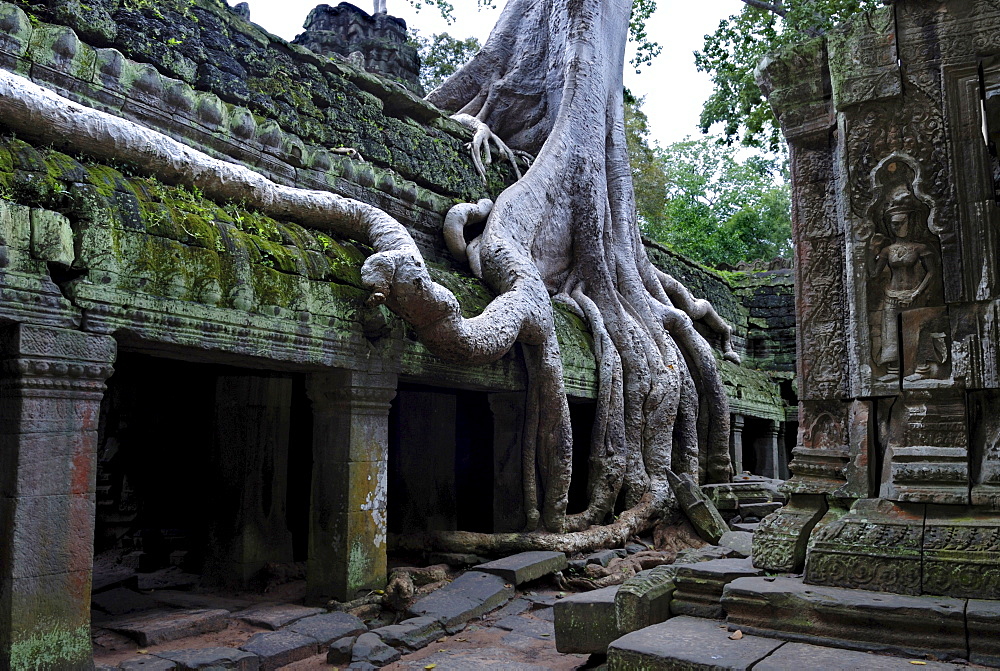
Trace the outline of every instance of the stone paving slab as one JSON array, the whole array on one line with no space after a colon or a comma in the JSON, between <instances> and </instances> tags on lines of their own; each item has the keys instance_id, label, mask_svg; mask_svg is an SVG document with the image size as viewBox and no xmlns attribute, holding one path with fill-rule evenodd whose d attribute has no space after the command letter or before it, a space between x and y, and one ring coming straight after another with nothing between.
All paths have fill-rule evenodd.
<instances>
[{"instance_id":1,"label":"stone paving slab","mask_svg":"<svg viewBox=\"0 0 1000 671\"><path fill-rule=\"evenodd\" d=\"M230 621L230 613L224 609L207 610L168 611L164 610L148 611L138 615L126 616L102 623L103 628L120 633L133 639L141 646L150 646L192 636L220 631L226 628Z\"/></svg>"},{"instance_id":2,"label":"stone paving slab","mask_svg":"<svg viewBox=\"0 0 1000 671\"><path fill-rule=\"evenodd\" d=\"M773 577L739 578L726 586L722 600L730 627L740 629L745 633L779 637L786 640L852 649L920 656L930 653L939 658L964 658L966 654L965 600L945 597L902 595L804 584L801 578Z\"/></svg>"},{"instance_id":3,"label":"stone paving slab","mask_svg":"<svg viewBox=\"0 0 1000 671\"><path fill-rule=\"evenodd\" d=\"M553 623L533 618L529 618L518 616L510 616L499 621L495 625L496 627L541 640L554 640L554 635L555 631Z\"/></svg>"},{"instance_id":4,"label":"stone paving slab","mask_svg":"<svg viewBox=\"0 0 1000 671\"><path fill-rule=\"evenodd\" d=\"M150 655L144 656L127 660L121 663L117 668L123 671L175 671L178 667L175 662Z\"/></svg>"},{"instance_id":5,"label":"stone paving slab","mask_svg":"<svg viewBox=\"0 0 1000 671\"><path fill-rule=\"evenodd\" d=\"M382 640L393 646L404 646L414 650L422 648L445 634L444 630L439 622L434 618L425 616L406 620L394 625L382 627L372 630L372 633L379 635Z\"/></svg>"},{"instance_id":6,"label":"stone paving slab","mask_svg":"<svg viewBox=\"0 0 1000 671\"><path fill-rule=\"evenodd\" d=\"M260 658L259 667L261 671L270 671L317 654L320 648L316 639L290 631L272 631L254 634L240 649L255 655Z\"/></svg>"},{"instance_id":7,"label":"stone paving slab","mask_svg":"<svg viewBox=\"0 0 1000 671\"><path fill-rule=\"evenodd\" d=\"M200 649L162 651L154 653L156 657L175 662L180 670L215 669L233 669L237 671L259 671L259 658L255 655L238 649L221 647Z\"/></svg>"},{"instance_id":8,"label":"stone paving slab","mask_svg":"<svg viewBox=\"0 0 1000 671\"><path fill-rule=\"evenodd\" d=\"M679 615L667 621L628 634L612 642L608 649L608 671L633 671L637 669L669 669L676 668L688 670L730 669L737 670L748 669L782 645L782 641L755 636L745 635L739 640L729 639L730 633L720 621Z\"/></svg>"},{"instance_id":9,"label":"stone paving slab","mask_svg":"<svg viewBox=\"0 0 1000 671\"><path fill-rule=\"evenodd\" d=\"M733 549L743 557L751 557L752 551L753 533L745 531L728 531L720 538L719 545Z\"/></svg>"},{"instance_id":10,"label":"stone paving slab","mask_svg":"<svg viewBox=\"0 0 1000 671\"><path fill-rule=\"evenodd\" d=\"M475 571L468 571L449 584L417 601L410 609L410 614L417 617L431 617L442 623L446 630L450 630L503 605L513 597L515 593L513 586L499 576Z\"/></svg>"},{"instance_id":11,"label":"stone paving slab","mask_svg":"<svg viewBox=\"0 0 1000 671\"><path fill-rule=\"evenodd\" d=\"M236 618L249 624L274 631L305 618L325 613L323 608L308 607L289 604L263 604L235 613Z\"/></svg>"},{"instance_id":12,"label":"stone paving slab","mask_svg":"<svg viewBox=\"0 0 1000 671\"><path fill-rule=\"evenodd\" d=\"M923 671L968 671L968 666L920 660L921 664L917 665L911 664L911 658L891 657L872 653L847 650L792 642L783 645L770 655L753 667L754 671L788 671L794 669L822 669L826 671L912 671L917 668Z\"/></svg>"},{"instance_id":13,"label":"stone paving slab","mask_svg":"<svg viewBox=\"0 0 1000 671\"><path fill-rule=\"evenodd\" d=\"M514 599L498 610L493 616L501 618L513 615L518 615L530 611L535 607L532 602L522 597Z\"/></svg>"},{"instance_id":14,"label":"stone paving slab","mask_svg":"<svg viewBox=\"0 0 1000 671\"><path fill-rule=\"evenodd\" d=\"M424 669L433 664L434 671L469 671L474 669L478 671L548 671L550 667L510 661L510 651L503 648L481 648L473 651L465 650L452 650L445 652L440 652L413 662L401 662L400 667L411 669Z\"/></svg>"},{"instance_id":15,"label":"stone paving slab","mask_svg":"<svg viewBox=\"0 0 1000 671\"><path fill-rule=\"evenodd\" d=\"M365 633L369 630L360 619L351 614L339 612L311 616L297 621L287 626L287 630L315 639L321 647L327 646L334 641L349 636Z\"/></svg>"},{"instance_id":16,"label":"stone paving slab","mask_svg":"<svg viewBox=\"0 0 1000 671\"><path fill-rule=\"evenodd\" d=\"M970 659L973 663L996 667L1000 667L1000 601L969 599L966 611Z\"/></svg>"},{"instance_id":17,"label":"stone paving slab","mask_svg":"<svg viewBox=\"0 0 1000 671\"><path fill-rule=\"evenodd\" d=\"M555 621L556 647L559 652L568 653L605 654L609 643L621 635L615 615L615 596L620 586L612 586L600 589L572 595L558 601L554 607Z\"/></svg>"},{"instance_id":18,"label":"stone paving slab","mask_svg":"<svg viewBox=\"0 0 1000 671\"><path fill-rule=\"evenodd\" d=\"M476 566L474 570L496 575L515 585L519 585L568 568L565 554L561 552L541 551L524 552Z\"/></svg>"},{"instance_id":19,"label":"stone paving slab","mask_svg":"<svg viewBox=\"0 0 1000 671\"><path fill-rule=\"evenodd\" d=\"M352 665L359 663L369 663L377 667L381 667L397 660L401 657L400 652L387 644L376 634L369 632L359 636L352 647Z\"/></svg>"}]
</instances>

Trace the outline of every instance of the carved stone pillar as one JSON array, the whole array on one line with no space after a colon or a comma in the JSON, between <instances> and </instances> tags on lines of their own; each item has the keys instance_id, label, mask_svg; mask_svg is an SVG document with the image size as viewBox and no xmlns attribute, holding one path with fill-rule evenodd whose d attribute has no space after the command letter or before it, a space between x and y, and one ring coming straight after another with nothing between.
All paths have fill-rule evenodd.
<instances>
[{"instance_id":1,"label":"carved stone pillar","mask_svg":"<svg viewBox=\"0 0 1000 671\"><path fill-rule=\"evenodd\" d=\"M776 420L769 421L768 433L762 441L762 459L757 459L761 464L761 474L770 478L777 479L781 479L780 466L780 449L779 445L780 431L780 422Z\"/></svg>"},{"instance_id":2,"label":"carved stone pillar","mask_svg":"<svg viewBox=\"0 0 1000 671\"><path fill-rule=\"evenodd\" d=\"M209 547L210 555L206 558L205 575L216 584L235 587L246 587L267 562L283 563L292 562L292 539L286 519L288 459L292 382L290 378L243 375L223 375L216 381L215 456L215 481L219 489L218 506L211 511L212 521Z\"/></svg>"},{"instance_id":3,"label":"carved stone pillar","mask_svg":"<svg viewBox=\"0 0 1000 671\"><path fill-rule=\"evenodd\" d=\"M489 394L489 403L494 416L494 471L493 520L494 532L510 532L524 530L526 523L522 479L522 439L525 405L525 392Z\"/></svg>"},{"instance_id":4,"label":"carved stone pillar","mask_svg":"<svg viewBox=\"0 0 1000 671\"><path fill-rule=\"evenodd\" d=\"M386 580L386 505L388 422L390 403L396 392L396 375L337 370L333 372L312 374L307 381L307 392L313 407L313 462L307 583L309 598L313 601L331 597L341 600L354 599L359 591L383 588Z\"/></svg>"},{"instance_id":5,"label":"carved stone pillar","mask_svg":"<svg viewBox=\"0 0 1000 671\"><path fill-rule=\"evenodd\" d=\"M780 56L763 61L756 76L776 113L789 146L793 194L792 224L795 247L797 370L799 389L799 439L790 468L793 477L784 487L790 495L789 504L763 521L754 536L754 562L757 567L791 572L802 569L809 534L826 511L826 494L842 486L847 456L844 398L848 395L844 233L837 217L836 193L830 188L837 170L835 117L827 83L830 78L825 40L815 39L785 50ZM814 433L813 426L821 426L825 430Z\"/></svg>"},{"instance_id":6,"label":"carved stone pillar","mask_svg":"<svg viewBox=\"0 0 1000 671\"><path fill-rule=\"evenodd\" d=\"M743 471L743 431L745 424L745 416L738 414L731 415L731 457L735 475L740 475Z\"/></svg>"},{"instance_id":7,"label":"carved stone pillar","mask_svg":"<svg viewBox=\"0 0 1000 671\"><path fill-rule=\"evenodd\" d=\"M95 505L97 433L100 405L116 354L114 339L65 329L19 324L9 328L0 339L0 494L0 668L33 668L41 653L52 661L52 668L91 668L90 611Z\"/></svg>"}]
</instances>

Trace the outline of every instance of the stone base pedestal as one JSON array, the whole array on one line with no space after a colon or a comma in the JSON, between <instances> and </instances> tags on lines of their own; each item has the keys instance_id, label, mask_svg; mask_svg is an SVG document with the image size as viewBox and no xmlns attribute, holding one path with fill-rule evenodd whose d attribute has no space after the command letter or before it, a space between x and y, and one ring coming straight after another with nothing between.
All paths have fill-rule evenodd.
<instances>
[{"instance_id":1,"label":"stone base pedestal","mask_svg":"<svg viewBox=\"0 0 1000 671\"><path fill-rule=\"evenodd\" d=\"M744 505L776 502L785 503L788 498L777 490L780 481L754 475L736 475L732 483L709 484L701 487L706 496L713 502L720 513L727 521L739 514L740 507Z\"/></svg>"}]
</instances>

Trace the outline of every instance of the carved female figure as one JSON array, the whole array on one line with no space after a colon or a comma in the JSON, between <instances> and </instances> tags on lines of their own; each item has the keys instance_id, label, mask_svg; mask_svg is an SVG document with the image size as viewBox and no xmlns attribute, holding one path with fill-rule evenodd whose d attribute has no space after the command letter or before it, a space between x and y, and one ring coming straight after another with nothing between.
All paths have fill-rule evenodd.
<instances>
[{"instance_id":1,"label":"carved female figure","mask_svg":"<svg viewBox=\"0 0 1000 671\"><path fill-rule=\"evenodd\" d=\"M876 233L871 240L874 260L869 277L876 280L888 269L889 277L883 288L883 307L881 347L875 362L886 367L886 374L878 380L885 382L898 378L900 364L898 315L905 309L916 306L939 275L937 255L930 246L914 239L920 227L927 225L927 209L906 185L899 185L888 195L882 221L892 238Z\"/></svg>"}]
</instances>

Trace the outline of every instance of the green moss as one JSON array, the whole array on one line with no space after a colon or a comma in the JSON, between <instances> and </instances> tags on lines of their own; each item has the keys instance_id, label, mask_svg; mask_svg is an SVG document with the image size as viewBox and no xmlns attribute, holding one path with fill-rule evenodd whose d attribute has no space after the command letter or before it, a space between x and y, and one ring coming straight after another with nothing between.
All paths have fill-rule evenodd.
<instances>
[{"instance_id":1,"label":"green moss","mask_svg":"<svg viewBox=\"0 0 1000 671\"><path fill-rule=\"evenodd\" d=\"M34 635L13 643L11 647L11 671L42 671L87 663L91 658L92 650L90 626L85 625L71 630L57 624L43 624Z\"/></svg>"}]
</instances>

